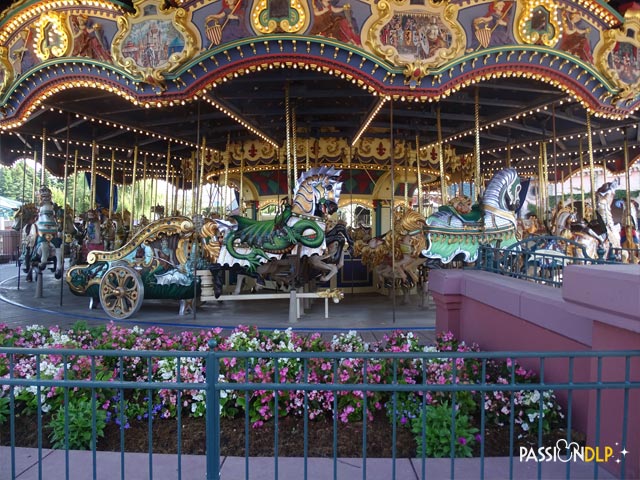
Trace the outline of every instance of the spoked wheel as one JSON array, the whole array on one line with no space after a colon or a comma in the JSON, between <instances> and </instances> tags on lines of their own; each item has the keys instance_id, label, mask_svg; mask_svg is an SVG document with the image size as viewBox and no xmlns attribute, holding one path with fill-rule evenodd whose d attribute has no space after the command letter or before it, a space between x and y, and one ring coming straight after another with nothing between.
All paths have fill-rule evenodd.
<instances>
[{"instance_id":1,"label":"spoked wheel","mask_svg":"<svg viewBox=\"0 0 640 480\"><path fill-rule=\"evenodd\" d=\"M114 266L108 270L101 280L99 293L102 306L105 312L111 317L115 319L125 319L136 313L139 309L142 303L144 295L144 286L137 272L131 268L126 266Z\"/></svg>"}]
</instances>

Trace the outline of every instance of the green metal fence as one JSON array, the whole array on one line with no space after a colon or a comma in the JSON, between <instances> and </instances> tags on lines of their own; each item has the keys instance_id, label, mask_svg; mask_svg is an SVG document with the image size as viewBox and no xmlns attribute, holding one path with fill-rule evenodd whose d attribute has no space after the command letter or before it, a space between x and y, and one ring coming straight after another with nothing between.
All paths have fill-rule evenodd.
<instances>
[{"instance_id":1,"label":"green metal fence","mask_svg":"<svg viewBox=\"0 0 640 480\"><path fill-rule=\"evenodd\" d=\"M206 409L206 478L254 478L257 473L250 457L249 432L253 420L248 407L243 410L245 432L244 471L241 476L226 476L221 459L221 416L232 397L237 404L248 405L268 393L270 411L279 413L295 392L303 423L302 470L297 478L311 478L308 437L314 423L309 417L313 394L321 391L330 394L329 418L333 425L332 466L321 478L339 478L338 431L345 426L339 416L341 399L354 393L362 400L357 413L363 420L379 406L372 400L383 398L390 427L391 455L386 461L390 468L389 479L404 478L397 475L397 432L402 426L401 401L409 396L419 399L416 443L426 446L432 436L427 413L435 403L450 405L450 419L447 423L449 478L455 478L462 418L459 413L471 399L481 406L473 420L478 442L474 478L495 478L485 454L487 428L494 418L490 403L499 394L505 397L504 407L509 411L505 425L509 438L508 476L517 479L517 464L523 462L522 451L515 448L523 423L517 412L525 395L529 400L530 425L538 431L530 454L537 456L540 448L559 448L547 443L544 429L549 413L549 391L562 398L566 446L574 443L574 423L580 414L573 405L587 394L593 396L596 428L591 447L612 448L600 437L602 422L612 421L604 414L611 408L609 392L618 392L622 399L614 407L622 420L615 426L621 448L625 448L630 434L638 427L630 425L631 397L636 398L640 384L638 369L640 351L570 352L444 352L423 351L383 353L339 352L260 352L218 351L213 343L209 352L99 351L48 349L0 348L0 357L6 360L8 371L0 380L0 442L10 446L8 461L3 460L1 476L16 478L16 417L30 411L37 434L38 478L70 478L69 454L77 397L84 396L90 404L90 442L92 478L98 478L99 439L98 434L103 392L116 392L120 429L120 472L111 472L110 478L125 478L127 419L125 400L136 392L145 410L148 430L148 476L153 479L154 422L169 421L177 422L176 448L177 466L175 478L195 478L185 474L182 459L182 418L189 413L182 408L184 398L202 394ZM43 471L43 427L52 417L45 407L54 391L64 423L63 449L66 453L64 471ZM155 418L153 397L160 391L173 393L175 397L175 417L169 420ZM417 479L436 478L431 467L434 461L422 447L412 459ZM274 428L273 478L279 479L280 465L288 460L278 454L281 415L275 413L270 420ZM206 377L196 382L181 379L182 368L199 362L206 364ZM362 438L352 440L362 445L361 478L368 478L367 421L362 423ZM324 383L310 382L311 373L318 364L326 374ZM160 361L166 373L173 368L175 381L157 380ZM534 380L523 378L522 366L525 362L539 374ZM562 464L566 478L572 478L577 467L573 460ZM341 371L348 363L359 376L356 380L341 377ZM499 382L488 374L497 365L504 365L505 371ZM24 402L24 389L31 389L35 403L27 407ZM618 460L621 477L625 477L627 457L623 453ZM581 451L554 452L576 461ZM28 378L22 378L26 358L34 368ZM434 364L443 368L437 381L431 382ZM594 462L592 473L595 479L602 472L600 463ZM537 478L546 478L541 462L537 462ZM101 366L106 364L116 373L107 378ZM54 357L63 368L54 372L50 367ZM618 367L613 378L607 373L614 363ZM410 368L415 382L408 380ZM272 377L262 375L268 369Z\"/></svg>"}]
</instances>

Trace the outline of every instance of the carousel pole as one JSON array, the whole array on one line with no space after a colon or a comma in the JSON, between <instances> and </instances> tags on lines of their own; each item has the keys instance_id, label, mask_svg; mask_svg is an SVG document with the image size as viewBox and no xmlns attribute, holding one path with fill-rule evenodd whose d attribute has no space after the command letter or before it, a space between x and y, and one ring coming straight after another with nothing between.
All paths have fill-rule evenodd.
<instances>
[{"instance_id":1,"label":"carousel pole","mask_svg":"<svg viewBox=\"0 0 640 480\"><path fill-rule=\"evenodd\" d=\"M587 129L589 162L590 170L591 193L592 211L592 219L595 214L596 209L595 182L594 161L593 152L592 135L591 120L591 116L589 112L587 112Z\"/></svg>"},{"instance_id":2,"label":"carousel pole","mask_svg":"<svg viewBox=\"0 0 640 480\"><path fill-rule=\"evenodd\" d=\"M408 185L408 178L409 158L409 154L405 154L405 162L403 174L404 176L404 200L405 208L408 208L409 204Z\"/></svg>"},{"instance_id":3,"label":"carousel pole","mask_svg":"<svg viewBox=\"0 0 640 480\"><path fill-rule=\"evenodd\" d=\"M178 202L178 196L179 192L178 183L178 176L175 170L172 169L172 188L174 189L173 194L173 205L172 212L177 210Z\"/></svg>"},{"instance_id":4,"label":"carousel pole","mask_svg":"<svg viewBox=\"0 0 640 480\"><path fill-rule=\"evenodd\" d=\"M240 175L239 198L239 214L244 217L244 201L243 188L244 166L244 152L241 157L240 166Z\"/></svg>"},{"instance_id":5,"label":"carousel pole","mask_svg":"<svg viewBox=\"0 0 640 480\"><path fill-rule=\"evenodd\" d=\"M630 263L636 263L636 255L637 250L633 238L633 232L634 226L638 219L632 218L630 186L629 163L629 158L627 134L627 128L625 127L623 131L624 135L624 144L623 142L624 154L625 182L626 205L625 226L625 234L626 240L622 247L629 248L629 259Z\"/></svg>"},{"instance_id":6,"label":"carousel pole","mask_svg":"<svg viewBox=\"0 0 640 480\"><path fill-rule=\"evenodd\" d=\"M74 213L74 217L75 216L76 208L77 186L77 180L78 182L77 173L78 155L78 151L77 148L74 152L74 184L72 202L72 209Z\"/></svg>"},{"instance_id":7,"label":"carousel pole","mask_svg":"<svg viewBox=\"0 0 640 480\"><path fill-rule=\"evenodd\" d=\"M573 195L573 175L571 169L571 161L569 164L569 194L570 202L572 210L573 210L573 202L574 204Z\"/></svg>"},{"instance_id":8,"label":"carousel pole","mask_svg":"<svg viewBox=\"0 0 640 480\"><path fill-rule=\"evenodd\" d=\"M32 186L32 191L31 202L35 204L36 181L37 183L37 164L38 166L37 157L37 151L34 151L33 155L34 171Z\"/></svg>"},{"instance_id":9,"label":"carousel pole","mask_svg":"<svg viewBox=\"0 0 640 480\"><path fill-rule=\"evenodd\" d=\"M227 208L229 202L228 193L228 175L230 160L230 151L224 161L225 167L223 180L222 197L222 218L224 218L226 214Z\"/></svg>"},{"instance_id":10,"label":"carousel pole","mask_svg":"<svg viewBox=\"0 0 640 480\"><path fill-rule=\"evenodd\" d=\"M111 162L110 177L109 200L109 211L108 213L109 221L112 217L114 202L113 193L114 189L114 185L115 163L115 151L116 150L112 149Z\"/></svg>"},{"instance_id":11,"label":"carousel pole","mask_svg":"<svg viewBox=\"0 0 640 480\"><path fill-rule=\"evenodd\" d=\"M436 111L437 127L437 136L438 142L437 151L440 177L441 197L441 205L446 205L448 200L447 197L446 183L442 142L441 115L441 110L439 104ZM479 136L477 139L477 174L479 179ZM478 182L476 185L480 185Z\"/></svg>"},{"instance_id":12,"label":"carousel pole","mask_svg":"<svg viewBox=\"0 0 640 480\"><path fill-rule=\"evenodd\" d=\"M289 101L289 84L286 85L285 111L286 145L287 178L287 196L291 197L293 189L292 187L291 174L292 167L291 162L291 115Z\"/></svg>"},{"instance_id":13,"label":"carousel pole","mask_svg":"<svg viewBox=\"0 0 640 480\"><path fill-rule=\"evenodd\" d=\"M171 149L171 145L169 141L168 143L166 160L165 181L165 205L167 205L169 192L169 175L170 165ZM165 209L164 215L168 215L169 211L168 213ZM183 211L184 213L184 209L183 207Z\"/></svg>"},{"instance_id":14,"label":"carousel pole","mask_svg":"<svg viewBox=\"0 0 640 480\"><path fill-rule=\"evenodd\" d=\"M46 128L43 128L42 135L42 140L41 167L41 186L45 186L46 184L45 166L46 162Z\"/></svg>"},{"instance_id":15,"label":"carousel pole","mask_svg":"<svg viewBox=\"0 0 640 480\"><path fill-rule=\"evenodd\" d=\"M480 170L481 172L480 157L480 114L479 93L479 89L476 85L475 90L474 113L474 119L475 125L474 129L475 133L474 152L475 160L475 171L474 182L476 185L476 199L481 195L481 177Z\"/></svg>"},{"instance_id":16,"label":"carousel pole","mask_svg":"<svg viewBox=\"0 0 640 480\"><path fill-rule=\"evenodd\" d=\"M62 253L61 257L62 259L61 272L63 278L64 276L64 252L66 241L67 214L66 213L68 188L67 184L68 178L69 151L70 135L70 114L67 117L67 127L66 144L64 168L63 206L62 233L62 242L60 248L62 248ZM60 301L59 305L62 306L63 302L64 281L60 282ZM71 244L71 237L68 243Z\"/></svg>"},{"instance_id":17,"label":"carousel pole","mask_svg":"<svg viewBox=\"0 0 640 480\"><path fill-rule=\"evenodd\" d=\"M511 145L509 142L507 145L507 152L506 163L506 167L509 168L511 167Z\"/></svg>"},{"instance_id":18,"label":"carousel pole","mask_svg":"<svg viewBox=\"0 0 640 480\"><path fill-rule=\"evenodd\" d=\"M95 183L96 175L96 163L98 151L98 147L94 139L92 142L91 171L91 196L90 209L92 210L97 207L95 203L96 199L96 187Z\"/></svg>"},{"instance_id":19,"label":"carousel pole","mask_svg":"<svg viewBox=\"0 0 640 480\"><path fill-rule=\"evenodd\" d=\"M420 134L416 133L415 141L416 151L417 180L418 186L418 210L420 215L424 215L423 208L423 201L422 178L421 171L420 150L419 135Z\"/></svg>"},{"instance_id":20,"label":"carousel pole","mask_svg":"<svg viewBox=\"0 0 640 480\"><path fill-rule=\"evenodd\" d=\"M293 185L297 184L298 174L297 144L297 131L296 110L294 107L292 110L292 135L291 133L292 141L292 150L293 172Z\"/></svg>"},{"instance_id":21,"label":"carousel pole","mask_svg":"<svg viewBox=\"0 0 640 480\"><path fill-rule=\"evenodd\" d=\"M583 157L582 138L580 138L579 143L579 152L580 174L580 179L581 211L582 219L585 219L585 206L584 183L584 170Z\"/></svg>"},{"instance_id":22,"label":"carousel pole","mask_svg":"<svg viewBox=\"0 0 640 480\"><path fill-rule=\"evenodd\" d=\"M309 144L309 137L307 137L306 140L306 161L305 163L306 171L309 171L310 169L310 163Z\"/></svg>"},{"instance_id":23,"label":"carousel pole","mask_svg":"<svg viewBox=\"0 0 640 480\"><path fill-rule=\"evenodd\" d=\"M69 164L69 124L67 127L67 142L64 166L64 177L63 200L63 208L62 231L62 242L60 248L62 248L62 253L61 257L62 259L61 272L64 278L64 253L65 245L67 242L65 236L66 236L67 218L66 212L67 198L68 162ZM60 283L60 301L59 305L63 306L63 287L65 282L64 281ZM72 243L70 239L69 244Z\"/></svg>"},{"instance_id":24,"label":"carousel pole","mask_svg":"<svg viewBox=\"0 0 640 480\"><path fill-rule=\"evenodd\" d=\"M142 207L142 215L144 216L146 212L146 202L147 184L146 186L147 180L147 171L148 153L145 153L144 161L143 166L143 173L142 184L143 188Z\"/></svg>"},{"instance_id":25,"label":"carousel pole","mask_svg":"<svg viewBox=\"0 0 640 480\"><path fill-rule=\"evenodd\" d=\"M195 150L191 155L191 184L192 188L191 197L191 218L195 214L196 192L196 188L195 186L196 182L197 166L198 168L197 161L197 153Z\"/></svg>"},{"instance_id":26,"label":"carousel pole","mask_svg":"<svg viewBox=\"0 0 640 480\"><path fill-rule=\"evenodd\" d=\"M391 165L390 174L391 188L390 211L391 240L392 286L392 321L395 325L396 319L396 293L395 270L395 227L394 222L395 218L395 159L394 136L393 130L394 126L393 121L393 97L391 97L390 102L390 161Z\"/></svg>"},{"instance_id":27,"label":"carousel pole","mask_svg":"<svg viewBox=\"0 0 640 480\"><path fill-rule=\"evenodd\" d=\"M138 145L134 145L133 166L132 172L131 193L131 209L130 228L133 232L133 227L136 210L136 190L135 186L136 178L136 174L138 159Z\"/></svg>"},{"instance_id":28,"label":"carousel pole","mask_svg":"<svg viewBox=\"0 0 640 480\"><path fill-rule=\"evenodd\" d=\"M25 197L26 191L26 159L23 159L23 170L22 175L23 173L22 185L22 189L21 200L23 204L27 202Z\"/></svg>"},{"instance_id":29,"label":"carousel pole","mask_svg":"<svg viewBox=\"0 0 640 480\"><path fill-rule=\"evenodd\" d=\"M557 200L558 193L558 188L557 184L558 178L558 168L557 145L556 118L555 107L555 103L552 107L552 133L553 149L554 171L554 193L556 205L556 209L557 211L558 199ZM562 187L562 200L564 204L564 180L561 189Z\"/></svg>"},{"instance_id":30,"label":"carousel pole","mask_svg":"<svg viewBox=\"0 0 640 480\"><path fill-rule=\"evenodd\" d=\"M200 165L198 183L198 196L196 213L202 212L202 198L203 182L205 165L206 153L206 137L203 137L200 155Z\"/></svg>"}]
</instances>

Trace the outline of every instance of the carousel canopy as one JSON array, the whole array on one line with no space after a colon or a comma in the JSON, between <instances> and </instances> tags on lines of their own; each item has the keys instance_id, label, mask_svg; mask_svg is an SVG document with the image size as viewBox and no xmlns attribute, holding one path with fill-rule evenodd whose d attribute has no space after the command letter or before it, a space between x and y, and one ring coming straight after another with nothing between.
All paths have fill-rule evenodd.
<instances>
[{"instance_id":1,"label":"carousel canopy","mask_svg":"<svg viewBox=\"0 0 640 480\"><path fill-rule=\"evenodd\" d=\"M23 157L46 159L46 167L61 177L65 160L71 169L86 170L93 164L98 174L110 176L112 158L117 183L141 177L145 163L147 176L171 177L178 186L190 187L195 164L202 161L204 178L214 178L226 168L239 170L284 169L291 159L363 169L418 168L437 177L440 167L437 145L441 137L444 149L442 173L452 178L472 179L474 159L480 157L482 172L488 174L511 163L524 176L536 175L541 154L547 159L550 180L591 160L616 172L623 169L625 138L632 160L640 140L637 109L640 104L640 14L632 7L622 16L607 3L596 1L391 2L387 11L380 2L313 2L290 0L279 6L259 0L227 0L220 2L181 0L96 1L89 4L67 0L19 1L3 12L0 22L0 161L8 165Z\"/></svg>"}]
</instances>

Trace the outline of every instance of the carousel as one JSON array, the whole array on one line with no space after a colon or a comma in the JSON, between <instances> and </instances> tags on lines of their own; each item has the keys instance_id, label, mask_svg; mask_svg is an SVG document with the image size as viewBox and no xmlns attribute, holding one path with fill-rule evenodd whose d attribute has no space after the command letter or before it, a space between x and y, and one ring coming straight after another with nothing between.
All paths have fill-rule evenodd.
<instances>
[{"instance_id":1,"label":"carousel","mask_svg":"<svg viewBox=\"0 0 640 480\"><path fill-rule=\"evenodd\" d=\"M22 185L22 207L15 214L15 228L23 233L22 269L39 284L48 264L73 294L87 297L91 306L99 304L112 318L127 318L138 311L144 299L177 299L182 314L195 309L197 302L258 294L271 299L295 290L338 301L346 295L375 291L390 297L389 309L396 308L396 297L424 292L430 267L475 262L481 245L510 247L529 235L560 234L584 245L588 256L623 261L637 261L636 208L633 184L640 141L640 8L631 2L616 9L603 1L503 0L465 2L338 0L136 0L132 1L17 0L0 14L0 161L5 166L28 165L35 170L32 183ZM45 171L64 181L59 202L54 202Z\"/></svg>"}]
</instances>

